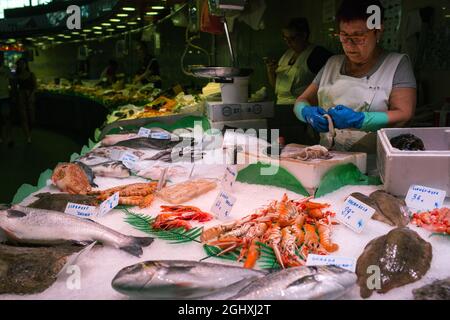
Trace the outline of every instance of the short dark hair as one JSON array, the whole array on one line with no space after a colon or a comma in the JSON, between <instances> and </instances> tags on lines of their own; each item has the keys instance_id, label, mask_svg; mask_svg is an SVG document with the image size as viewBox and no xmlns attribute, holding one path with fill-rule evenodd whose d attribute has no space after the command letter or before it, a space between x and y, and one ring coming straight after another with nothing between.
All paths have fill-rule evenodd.
<instances>
[{"instance_id":1,"label":"short dark hair","mask_svg":"<svg viewBox=\"0 0 450 320\"><path fill-rule=\"evenodd\" d=\"M381 12L381 16L382 22L384 19L384 8L379 0L343 0L343 1L336 15L336 19L338 23L343 22L348 22L352 21L361 20L367 21L367 19L373 14L367 13L368 7L372 5L380 6Z\"/></svg>"},{"instance_id":2,"label":"short dark hair","mask_svg":"<svg viewBox=\"0 0 450 320\"><path fill-rule=\"evenodd\" d=\"M288 24L286 25L285 29L289 30L294 31L297 33L305 33L306 35L306 40L308 40L310 35L310 29L309 24L307 19L303 17L298 17L290 20Z\"/></svg>"}]
</instances>

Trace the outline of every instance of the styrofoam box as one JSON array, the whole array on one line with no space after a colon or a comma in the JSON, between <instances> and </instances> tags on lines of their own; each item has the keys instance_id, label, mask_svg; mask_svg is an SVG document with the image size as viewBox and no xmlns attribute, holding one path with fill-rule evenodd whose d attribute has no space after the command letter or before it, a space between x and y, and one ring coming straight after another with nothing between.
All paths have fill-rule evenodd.
<instances>
[{"instance_id":1,"label":"styrofoam box","mask_svg":"<svg viewBox=\"0 0 450 320\"><path fill-rule=\"evenodd\" d=\"M274 102L259 102L251 103L229 104L225 104L221 102L207 102L206 107L207 111L207 115L210 120L214 122L225 121L247 120L254 119L263 119L272 118L274 115Z\"/></svg>"},{"instance_id":2,"label":"styrofoam box","mask_svg":"<svg viewBox=\"0 0 450 320\"><path fill-rule=\"evenodd\" d=\"M377 163L381 178L387 191L396 196L406 196L411 185L420 185L447 191L448 197L450 194L450 128L389 128L378 131L377 153ZM402 151L392 147L390 140L402 134L412 134L421 139L424 143L426 151Z\"/></svg>"},{"instance_id":3,"label":"styrofoam box","mask_svg":"<svg viewBox=\"0 0 450 320\"><path fill-rule=\"evenodd\" d=\"M261 150L255 150L249 151L247 150L238 152L238 168L239 170L243 169L249 165L258 162L276 165L285 169L298 179L310 194L314 194L320 183L324 175L331 169L336 166L349 163L355 164L362 173L366 173L367 169L367 154L363 153L344 152L332 151L333 158L328 160L323 160L319 159L307 161L303 161L294 159L279 159L267 156ZM255 151L260 152L256 155Z\"/></svg>"}]
</instances>

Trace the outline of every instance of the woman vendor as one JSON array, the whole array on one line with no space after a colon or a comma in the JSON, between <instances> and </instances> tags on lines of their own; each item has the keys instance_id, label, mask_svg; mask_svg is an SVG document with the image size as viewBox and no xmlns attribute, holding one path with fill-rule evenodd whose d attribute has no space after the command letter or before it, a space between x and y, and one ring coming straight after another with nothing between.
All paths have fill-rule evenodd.
<instances>
[{"instance_id":1,"label":"woman vendor","mask_svg":"<svg viewBox=\"0 0 450 320\"><path fill-rule=\"evenodd\" d=\"M376 5L381 9L381 22L383 18L383 8L380 2L375 0L344 0L337 14L336 18L339 25L339 31L338 35L343 48L344 54L331 57L312 83L297 100L294 111L298 119L311 125L317 132L321 133L321 144L325 145L328 137L329 125L326 114L330 115L337 133L334 140L334 149L342 151L358 151L370 153L375 153L376 147L376 130L387 127L400 127L406 125L413 117L416 105L416 83L410 60L405 54L391 53L384 50L379 46L383 33L383 25L371 30L368 21L372 14L367 13L369 6Z\"/></svg>"}]
</instances>

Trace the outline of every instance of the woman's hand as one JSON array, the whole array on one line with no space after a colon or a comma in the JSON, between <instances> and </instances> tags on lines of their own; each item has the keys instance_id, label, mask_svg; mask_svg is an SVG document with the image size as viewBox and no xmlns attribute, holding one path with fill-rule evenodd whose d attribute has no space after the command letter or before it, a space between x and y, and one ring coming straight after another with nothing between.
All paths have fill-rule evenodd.
<instances>
[{"instance_id":1,"label":"woman's hand","mask_svg":"<svg viewBox=\"0 0 450 320\"><path fill-rule=\"evenodd\" d=\"M275 87L276 81L276 71L278 67L278 62L273 59L268 58L264 58L264 62L266 65L267 73L269 82L272 87Z\"/></svg>"},{"instance_id":2,"label":"woman's hand","mask_svg":"<svg viewBox=\"0 0 450 320\"><path fill-rule=\"evenodd\" d=\"M339 105L330 109L327 113L332 117L334 124L335 128L340 129L348 129L350 128L361 129L363 125L365 118L364 113L354 111L354 110L342 105Z\"/></svg>"}]
</instances>

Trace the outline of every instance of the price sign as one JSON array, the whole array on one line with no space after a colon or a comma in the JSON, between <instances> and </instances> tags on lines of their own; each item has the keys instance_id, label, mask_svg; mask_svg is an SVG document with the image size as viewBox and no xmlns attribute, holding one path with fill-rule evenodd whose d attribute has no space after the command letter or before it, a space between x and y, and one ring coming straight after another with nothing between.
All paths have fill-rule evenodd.
<instances>
[{"instance_id":1,"label":"price sign","mask_svg":"<svg viewBox=\"0 0 450 320\"><path fill-rule=\"evenodd\" d=\"M336 218L342 223L357 233L361 233L365 226L368 220L370 220L374 213L375 213L375 209L368 206L355 198L350 196L347 199L344 204L344 206L340 213L337 214Z\"/></svg>"},{"instance_id":2,"label":"price sign","mask_svg":"<svg viewBox=\"0 0 450 320\"><path fill-rule=\"evenodd\" d=\"M121 157L120 161L129 169L133 169L136 163L137 162L139 161L139 157L129 152L125 152Z\"/></svg>"},{"instance_id":3,"label":"price sign","mask_svg":"<svg viewBox=\"0 0 450 320\"><path fill-rule=\"evenodd\" d=\"M119 201L119 192L116 193L103 202L101 204L99 208L99 216L102 217L118 205Z\"/></svg>"},{"instance_id":4,"label":"price sign","mask_svg":"<svg viewBox=\"0 0 450 320\"><path fill-rule=\"evenodd\" d=\"M217 216L219 218L225 219L229 219L230 218L232 209L236 201L235 197L227 193L226 191L222 190L217 197L211 209L211 212Z\"/></svg>"},{"instance_id":5,"label":"price sign","mask_svg":"<svg viewBox=\"0 0 450 320\"><path fill-rule=\"evenodd\" d=\"M232 188L236 180L237 176L237 170L236 166L228 166L226 169L224 178L222 181L222 187L229 192L232 192Z\"/></svg>"},{"instance_id":6,"label":"price sign","mask_svg":"<svg viewBox=\"0 0 450 320\"><path fill-rule=\"evenodd\" d=\"M146 128L142 127L141 127L138 133L138 136L141 137L146 137L146 138L150 136L151 132L151 129Z\"/></svg>"},{"instance_id":7,"label":"price sign","mask_svg":"<svg viewBox=\"0 0 450 320\"><path fill-rule=\"evenodd\" d=\"M171 139L171 137L168 133L164 132L151 132L149 136L150 136L150 138L162 140L167 140Z\"/></svg>"},{"instance_id":8,"label":"price sign","mask_svg":"<svg viewBox=\"0 0 450 320\"><path fill-rule=\"evenodd\" d=\"M419 210L423 210L427 211L442 207L446 196L446 191L431 188L417 185L412 185L410 188L406 197L405 201L408 207L412 209Z\"/></svg>"},{"instance_id":9,"label":"price sign","mask_svg":"<svg viewBox=\"0 0 450 320\"><path fill-rule=\"evenodd\" d=\"M309 254L307 259L306 266L324 266L333 265L350 271L355 273L356 267L356 258L342 257L334 256L330 255L326 256L313 254Z\"/></svg>"},{"instance_id":10,"label":"price sign","mask_svg":"<svg viewBox=\"0 0 450 320\"><path fill-rule=\"evenodd\" d=\"M78 204L69 202L66 207L66 208L64 212L71 215L86 219L89 219L96 216L97 214L97 207L93 206L83 205Z\"/></svg>"}]
</instances>

